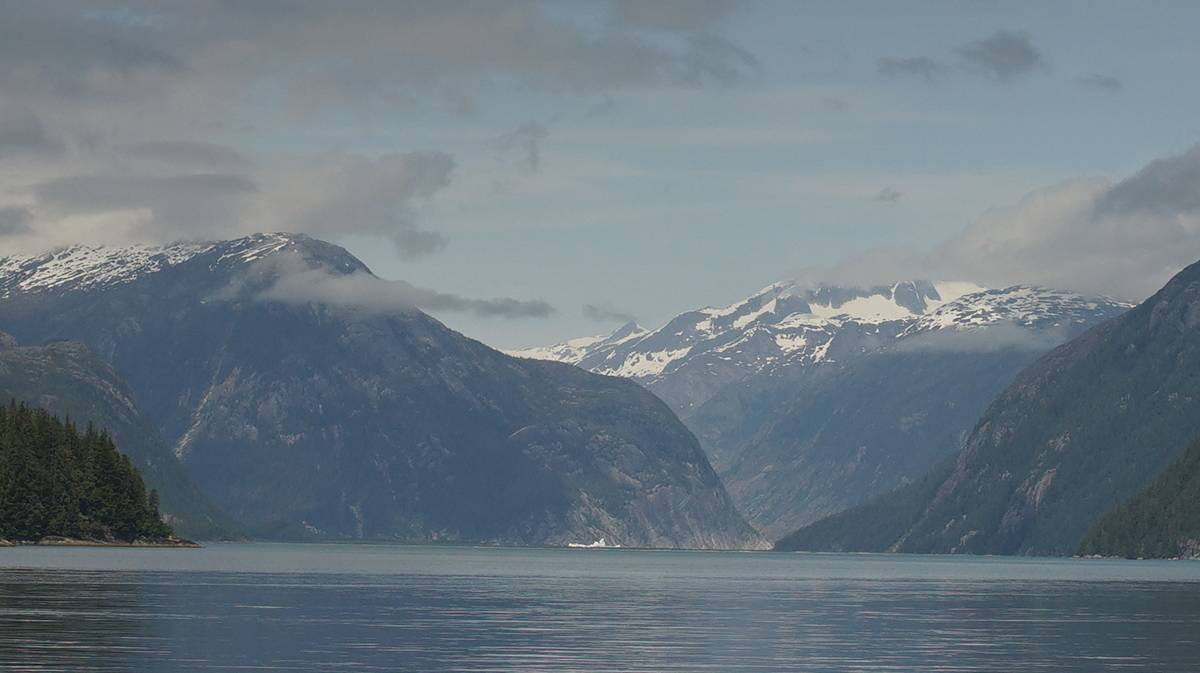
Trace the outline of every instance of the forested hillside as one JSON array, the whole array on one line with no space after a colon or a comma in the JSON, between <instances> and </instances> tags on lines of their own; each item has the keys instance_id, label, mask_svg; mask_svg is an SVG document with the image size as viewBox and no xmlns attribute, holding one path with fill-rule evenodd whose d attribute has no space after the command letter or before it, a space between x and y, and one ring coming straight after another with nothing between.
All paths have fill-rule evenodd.
<instances>
[{"instance_id":1,"label":"forested hillside","mask_svg":"<svg viewBox=\"0 0 1200 673\"><path fill-rule=\"evenodd\" d=\"M147 493L139 472L117 449L109 434L89 426L83 431L41 409L34 409L13 403L0 408L0 539L12 541L34 541L54 536L109 542L162 541L173 537L173 530L159 518L157 491Z\"/></svg>"},{"instance_id":2,"label":"forested hillside","mask_svg":"<svg viewBox=\"0 0 1200 673\"><path fill-rule=\"evenodd\" d=\"M1184 456L1165 470L1150 486L1103 517L1084 539L1079 550L1081 555L1122 556L1128 558L1149 558L1200 557L1200 441L1193 443Z\"/></svg>"}]
</instances>

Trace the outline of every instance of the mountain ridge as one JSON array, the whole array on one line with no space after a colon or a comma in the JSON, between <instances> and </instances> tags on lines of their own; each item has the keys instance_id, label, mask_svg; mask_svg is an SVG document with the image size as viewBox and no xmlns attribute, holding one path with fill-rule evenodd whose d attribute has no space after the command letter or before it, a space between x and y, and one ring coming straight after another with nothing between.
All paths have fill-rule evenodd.
<instances>
[{"instance_id":1,"label":"mountain ridge","mask_svg":"<svg viewBox=\"0 0 1200 673\"><path fill-rule=\"evenodd\" d=\"M125 248L125 253L61 252L43 259L49 270L39 271L37 261L0 259L0 268L13 270L1 285L0 324L27 342L70 337L83 340L123 373L144 409L204 491L261 537L330 539L454 540L530 544L586 543L602 537L625 546L760 548L765 542L738 515L694 437L659 400L631 382L591 374L574 367L514 359L451 330L410 305L376 309L300 296L278 299L268 291L296 269L335 279L372 273L341 247L303 236L271 234L208 244L178 244L172 251ZM113 256L127 260L129 273L98 275L92 269L110 269Z\"/></svg>"},{"instance_id":2,"label":"mountain ridge","mask_svg":"<svg viewBox=\"0 0 1200 673\"><path fill-rule=\"evenodd\" d=\"M957 454L916 483L880 497L862 507L813 523L780 541L780 549L1061 555L1073 553L1098 516L1147 486L1200 431L1200 398L1194 394L1200 382L1200 265L1186 267L1153 296L1120 317L1104 323L1048 353L1028 368L991 404Z\"/></svg>"}]
</instances>

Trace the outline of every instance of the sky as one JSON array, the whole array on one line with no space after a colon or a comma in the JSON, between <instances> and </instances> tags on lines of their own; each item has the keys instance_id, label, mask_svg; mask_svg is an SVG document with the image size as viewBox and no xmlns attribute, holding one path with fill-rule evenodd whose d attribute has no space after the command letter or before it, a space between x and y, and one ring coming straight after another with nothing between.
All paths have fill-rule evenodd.
<instances>
[{"instance_id":1,"label":"sky","mask_svg":"<svg viewBox=\"0 0 1200 673\"><path fill-rule=\"evenodd\" d=\"M520 347L610 331L631 318L654 328L682 310L733 302L774 281L793 278L866 285L911 278L971 280L992 286L1032 283L1140 301L1200 254L1200 90L1193 84L1200 59L1200 5L1189 2L728 2L721 0L397 2L91 2L0 2L0 253L24 254L64 245L223 239L260 231L295 231L341 244L449 326L497 347Z\"/></svg>"}]
</instances>

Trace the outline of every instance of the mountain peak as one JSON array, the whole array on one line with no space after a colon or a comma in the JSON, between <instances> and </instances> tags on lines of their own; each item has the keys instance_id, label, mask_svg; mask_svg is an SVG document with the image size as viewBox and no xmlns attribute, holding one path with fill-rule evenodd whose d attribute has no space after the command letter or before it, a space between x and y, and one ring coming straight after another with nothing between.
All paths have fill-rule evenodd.
<instances>
[{"instance_id":1,"label":"mountain peak","mask_svg":"<svg viewBox=\"0 0 1200 673\"><path fill-rule=\"evenodd\" d=\"M991 290L970 282L928 281L917 279L870 287L858 287L785 281L772 284L747 298L723 307L708 307L682 313L654 331L622 328L612 335L575 339L548 347L523 349L511 353L522 357L567 362L601 374L633 378L649 386L682 413L697 407L719 386L750 375L844 359L918 332L979 329L1006 322L1026 330L1061 328L1064 333L1128 309L1128 305L1105 298L1024 286ZM687 382L673 384L668 379Z\"/></svg>"},{"instance_id":2,"label":"mountain peak","mask_svg":"<svg viewBox=\"0 0 1200 673\"><path fill-rule=\"evenodd\" d=\"M124 284L204 257L210 265L232 267L248 265L280 254L299 253L308 263L344 273L359 271L369 272L366 266L341 247L301 234L279 232L254 234L224 241L181 241L165 244L134 244L115 246L72 245L38 255L0 257L0 298L53 291L90 290Z\"/></svg>"}]
</instances>

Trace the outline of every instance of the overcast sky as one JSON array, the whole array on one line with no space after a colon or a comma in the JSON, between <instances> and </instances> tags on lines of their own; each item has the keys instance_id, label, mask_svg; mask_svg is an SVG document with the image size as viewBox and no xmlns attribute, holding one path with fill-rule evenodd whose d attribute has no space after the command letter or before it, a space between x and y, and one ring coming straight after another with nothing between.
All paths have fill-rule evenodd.
<instances>
[{"instance_id":1,"label":"overcast sky","mask_svg":"<svg viewBox=\"0 0 1200 673\"><path fill-rule=\"evenodd\" d=\"M611 330L632 317L652 327L684 309L736 300L771 282L799 276L868 284L912 276L976 280L993 286L1025 281L1140 300L1200 253L1200 103L1197 3L1113 2L563 2L95 2L0 2L0 252L26 252L62 244L226 238L256 231L299 231L340 243L451 326L495 346L520 346Z\"/></svg>"}]
</instances>

